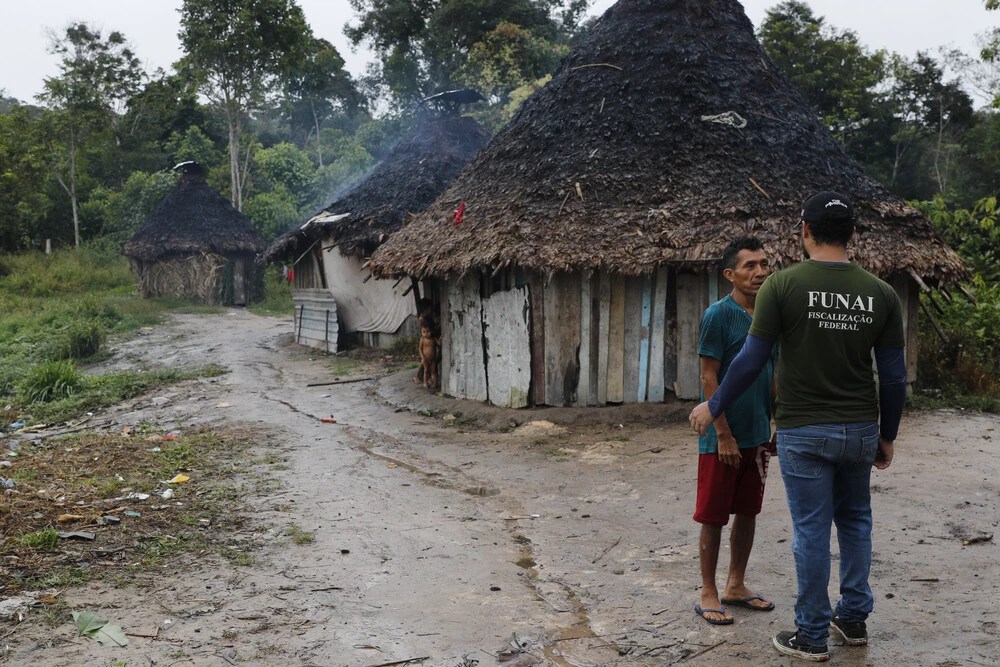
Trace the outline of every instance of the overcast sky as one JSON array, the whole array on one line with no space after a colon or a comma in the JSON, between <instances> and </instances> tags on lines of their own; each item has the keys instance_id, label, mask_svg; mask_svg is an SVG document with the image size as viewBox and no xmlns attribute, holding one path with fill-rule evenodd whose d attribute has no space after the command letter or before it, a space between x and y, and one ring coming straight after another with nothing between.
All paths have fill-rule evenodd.
<instances>
[{"instance_id":1,"label":"overcast sky","mask_svg":"<svg viewBox=\"0 0 1000 667\"><path fill-rule=\"evenodd\" d=\"M178 38L180 0L2 0L3 6L0 22L0 87L6 95L30 102L41 89L43 78L57 74L56 58L46 53L48 29L59 31L72 21L84 21L105 31L118 30L124 34L150 72L159 67L166 69L180 57ZM883 48L911 56L919 50L935 51L940 46L956 47L975 55L975 35L1000 24L1000 12L985 12L982 0L806 0L816 14L825 17L827 24L856 32L864 45L872 49ZM355 75L361 74L370 55L363 51L353 52L342 32L343 26L353 18L348 0L298 0L315 34L335 43L347 62L347 67ZM753 25L759 25L767 9L778 4L778 0L742 0ZM594 0L591 13L600 13L614 4L615 0Z\"/></svg>"}]
</instances>

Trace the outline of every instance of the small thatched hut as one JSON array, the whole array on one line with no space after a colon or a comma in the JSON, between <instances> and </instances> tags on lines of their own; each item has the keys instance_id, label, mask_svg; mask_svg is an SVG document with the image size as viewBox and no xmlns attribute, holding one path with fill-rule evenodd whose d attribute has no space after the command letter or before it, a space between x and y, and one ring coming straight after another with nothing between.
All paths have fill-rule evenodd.
<instances>
[{"instance_id":1,"label":"small thatched hut","mask_svg":"<svg viewBox=\"0 0 1000 667\"><path fill-rule=\"evenodd\" d=\"M337 349L339 335L341 344L354 343L377 346L388 346L400 336L416 335L416 296L409 281L372 279L366 264L373 251L401 226L405 214L421 211L435 199L490 137L487 131L473 119L455 114L429 119L400 141L372 172L351 187L320 212L274 241L262 257L268 262L286 262L294 271L292 295L295 303L296 341L331 351Z\"/></svg>"},{"instance_id":2,"label":"small thatched hut","mask_svg":"<svg viewBox=\"0 0 1000 667\"><path fill-rule=\"evenodd\" d=\"M266 245L249 220L206 183L202 168L195 162L185 162L174 167L182 172L181 178L173 190L125 245L123 251L137 277L140 294L144 297L160 296L198 300L209 304L243 306L259 298L262 293L262 272L253 260Z\"/></svg>"},{"instance_id":3,"label":"small thatched hut","mask_svg":"<svg viewBox=\"0 0 1000 667\"><path fill-rule=\"evenodd\" d=\"M852 196L862 230L852 248L859 263L895 285L907 310L909 376L916 373L917 290L963 279L967 273L957 255L942 243L927 220L872 179L839 146L814 113L764 53L738 0L620 0L585 34L545 88L533 95L432 206L416 217L374 255L370 266L379 277L401 275L440 280L443 338L442 389L450 394L513 406L662 401L670 391L680 398L697 398L699 391L696 345L701 311L729 289L717 268L722 247L737 234L754 233L764 241L773 258L788 265L802 258L794 225L805 197L828 188ZM464 222L452 225L452 210L465 202Z\"/></svg>"}]
</instances>

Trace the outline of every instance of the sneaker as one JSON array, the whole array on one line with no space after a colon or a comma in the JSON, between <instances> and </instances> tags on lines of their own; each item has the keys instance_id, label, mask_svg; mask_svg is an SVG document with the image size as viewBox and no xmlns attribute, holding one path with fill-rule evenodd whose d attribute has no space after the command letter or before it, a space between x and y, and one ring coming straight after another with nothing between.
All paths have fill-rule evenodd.
<instances>
[{"instance_id":1,"label":"sneaker","mask_svg":"<svg viewBox=\"0 0 1000 667\"><path fill-rule=\"evenodd\" d=\"M844 621L835 615L832 619L831 624L831 629L836 630L839 635L843 638L845 644L855 646L860 646L867 645L867 636L866 625L864 621L856 621L854 622Z\"/></svg>"},{"instance_id":2,"label":"sneaker","mask_svg":"<svg viewBox=\"0 0 1000 667\"><path fill-rule=\"evenodd\" d=\"M814 645L803 643L797 636L797 631L783 631L774 636L772 642L775 648L779 653L809 661L822 662L827 661L829 657L827 645Z\"/></svg>"}]
</instances>

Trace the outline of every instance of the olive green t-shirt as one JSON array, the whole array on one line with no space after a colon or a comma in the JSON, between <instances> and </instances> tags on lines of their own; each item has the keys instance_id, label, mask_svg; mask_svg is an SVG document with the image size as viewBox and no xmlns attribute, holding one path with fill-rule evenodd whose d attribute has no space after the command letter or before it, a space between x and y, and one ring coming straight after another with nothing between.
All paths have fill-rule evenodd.
<instances>
[{"instance_id":1,"label":"olive green t-shirt","mask_svg":"<svg viewBox=\"0 0 1000 667\"><path fill-rule=\"evenodd\" d=\"M790 428L814 424L877 421L879 416L872 353L873 348L905 346L900 301L891 286L852 263L832 263L807 260L769 276L757 295L753 320L749 333L764 340L780 342L781 348L777 372L779 379L775 420L779 428Z\"/></svg>"}]
</instances>

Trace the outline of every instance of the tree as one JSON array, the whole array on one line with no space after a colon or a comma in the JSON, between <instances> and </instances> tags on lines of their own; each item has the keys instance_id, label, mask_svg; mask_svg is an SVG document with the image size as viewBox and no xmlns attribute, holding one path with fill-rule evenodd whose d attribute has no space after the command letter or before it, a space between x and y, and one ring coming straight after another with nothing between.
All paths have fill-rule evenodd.
<instances>
[{"instance_id":1,"label":"tree","mask_svg":"<svg viewBox=\"0 0 1000 667\"><path fill-rule=\"evenodd\" d=\"M311 35L302 12L293 0L185 0L181 9L181 29L179 34L185 54L181 65L188 68L201 84L201 92L224 113L228 130L231 201L238 210L242 208L245 184L250 155L241 153L241 144L246 116L263 102L272 88L276 86L281 74L292 70L302 60Z\"/></svg>"},{"instance_id":2,"label":"tree","mask_svg":"<svg viewBox=\"0 0 1000 667\"><path fill-rule=\"evenodd\" d=\"M54 176L71 200L75 245L81 244L78 201L82 152L91 136L107 130L117 139L120 135L120 122L129 100L139 90L144 74L138 61L121 32L112 32L104 39L100 30L94 30L84 23L73 23L67 27L62 37L53 34L49 52L60 56L60 76L45 79L43 93L37 97L52 109L47 116Z\"/></svg>"},{"instance_id":3,"label":"tree","mask_svg":"<svg viewBox=\"0 0 1000 667\"><path fill-rule=\"evenodd\" d=\"M455 75L456 80L488 96L493 104L508 102L512 91L546 76L569 51L568 45L555 43L535 35L530 31L518 25L504 21L471 48L466 60L459 68Z\"/></svg>"},{"instance_id":4,"label":"tree","mask_svg":"<svg viewBox=\"0 0 1000 667\"><path fill-rule=\"evenodd\" d=\"M381 97L389 99L400 108L424 96L454 86L458 72L468 60L471 52L503 23L515 25L534 37L556 44L565 44L575 33L590 0L350 0L358 16L357 23L345 26L345 33L355 45L367 43L377 55L377 62L370 66L366 84Z\"/></svg>"},{"instance_id":5,"label":"tree","mask_svg":"<svg viewBox=\"0 0 1000 667\"><path fill-rule=\"evenodd\" d=\"M286 74L286 106L289 119L293 131L297 128L308 128L305 144L310 136L315 142L318 167L323 167L324 160L320 135L324 121L338 111L351 114L357 111L364 101L353 80L344 68L345 62L335 47L324 39L311 39L303 60Z\"/></svg>"},{"instance_id":6,"label":"tree","mask_svg":"<svg viewBox=\"0 0 1000 667\"><path fill-rule=\"evenodd\" d=\"M897 185L903 158L908 150L914 143L923 148L929 162L929 174L935 184L937 193L946 194L961 139L974 122L972 100L958 81L945 82L943 68L925 52L920 52L911 60L894 55L891 63L892 84L886 100L898 123L893 139L896 151L890 185ZM929 198L934 192L909 192L904 195Z\"/></svg>"},{"instance_id":7,"label":"tree","mask_svg":"<svg viewBox=\"0 0 1000 667\"><path fill-rule=\"evenodd\" d=\"M880 51L870 52L861 45L855 33L826 26L823 17L815 16L809 6L798 0L788 0L768 10L758 35L766 52L802 95L816 110L827 127L853 156L870 141L869 129L883 114L877 89L885 78L886 54Z\"/></svg>"},{"instance_id":8,"label":"tree","mask_svg":"<svg viewBox=\"0 0 1000 667\"><path fill-rule=\"evenodd\" d=\"M50 204L43 187L49 172L47 158L40 140L40 124L36 113L27 107L15 104L10 111L0 114L0 251L11 252L23 246L26 239L33 235L37 224L44 216Z\"/></svg>"}]
</instances>

